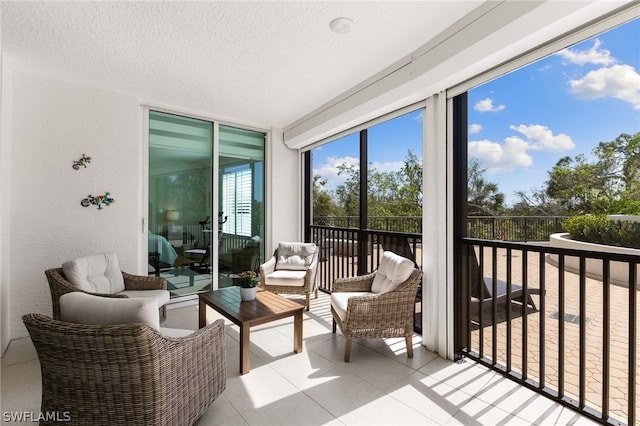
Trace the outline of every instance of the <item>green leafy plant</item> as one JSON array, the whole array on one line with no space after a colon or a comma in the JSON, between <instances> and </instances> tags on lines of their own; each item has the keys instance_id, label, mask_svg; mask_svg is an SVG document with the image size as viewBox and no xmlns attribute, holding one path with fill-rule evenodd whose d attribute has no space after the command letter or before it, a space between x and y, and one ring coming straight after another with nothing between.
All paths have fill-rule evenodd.
<instances>
[{"instance_id":1,"label":"green leafy plant","mask_svg":"<svg viewBox=\"0 0 640 426\"><path fill-rule=\"evenodd\" d=\"M630 221L613 220L607 219L606 215L584 216L574 216L564 221L562 225L564 230L569 233L569 237L574 240L607 245L635 248L640 248L640 222Z\"/></svg>"},{"instance_id":2,"label":"green leafy plant","mask_svg":"<svg viewBox=\"0 0 640 426\"><path fill-rule=\"evenodd\" d=\"M238 278L237 282L241 287L245 288L249 288L256 287L259 283L257 279L256 280L257 274L253 271L245 271L238 274Z\"/></svg>"}]
</instances>

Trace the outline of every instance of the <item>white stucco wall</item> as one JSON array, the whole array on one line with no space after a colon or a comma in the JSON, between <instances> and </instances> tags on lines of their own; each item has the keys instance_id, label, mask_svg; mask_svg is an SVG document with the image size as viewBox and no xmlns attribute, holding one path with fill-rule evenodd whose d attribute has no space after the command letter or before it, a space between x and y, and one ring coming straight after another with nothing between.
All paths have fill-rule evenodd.
<instances>
[{"instance_id":1,"label":"white stucco wall","mask_svg":"<svg viewBox=\"0 0 640 426\"><path fill-rule=\"evenodd\" d=\"M4 353L10 341L9 319L10 307L9 278L9 237L10 233L9 218L10 176L11 164L10 160L11 148L8 137L9 131L10 111L7 105L10 93L9 72L5 72L6 63L0 49L0 169L0 355Z\"/></svg>"},{"instance_id":2,"label":"white stucco wall","mask_svg":"<svg viewBox=\"0 0 640 426\"><path fill-rule=\"evenodd\" d=\"M8 262L0 271L0 276L6 275L6 280L1 283L0 300L5 302L0 313L3 351L10 340L28 335L20 317L29 312L52 313L50 293L44 273L46 269L60 266L64 261L95 252L115 251L124 271L144 274L145 258L142 228L145 207L141 199L144 193L142 109L138 98L66 82L58 81L14 70L4 80L12 96L4 96L10 106L2 117L9 123L3 127L2 172L11 183L8 200L3 199L2 207L8 214L1 215L3 226L10 230L8 242L3 239L2 246ZM301 184L299 171L300 164L298 151L287 148L282 142L282 129L273 129L267 147L267 255L278 241L301 239ZM116 202L98 211L95 206L83 208L79 202L89 194L100 195L109 190ZM74 170L71 165L84 154L93 158L86 169Z\"/></svg>"},{"instance_id":3,"label":"white stucco wall","mask_svg":"<svg viewBox=\"0 0 640 426\"><path fill-rule=\"evenodd\" d=\"M50 293L43 270L61 265L64 261L95 252L112 251L117 253L123 270L137 272L142 213L139 208L140 152L139 101L133 97L39 77L14 70L11 85L11 173L9 271L8 283L10 296L9 322L10 338L27 336L20 316L29 312L52 313ZM108 190L116 202L98 211L95 206L82 207L79 202L89 194L100 195ZM91 164L77 171L72 168L73 161L79 159L83 153L92 157ZM3 310L3 323L8 319Z\"/></svg>"},{"instance_id":4,"label":"white stucco wall","mask_svg":"<svg viewBox=\"0 0 640 426\"><path fill-rule=\"evenodd\" d=\"M267 167L267 230L265 252L267 259L280 241L302 241L302 197L303 191L300 167L300 156L299 151L287 148L283 141L283 130L278 128L273 128L271 132L271 139L267 147L268 162Z\"/></svg>"}]
</instances>

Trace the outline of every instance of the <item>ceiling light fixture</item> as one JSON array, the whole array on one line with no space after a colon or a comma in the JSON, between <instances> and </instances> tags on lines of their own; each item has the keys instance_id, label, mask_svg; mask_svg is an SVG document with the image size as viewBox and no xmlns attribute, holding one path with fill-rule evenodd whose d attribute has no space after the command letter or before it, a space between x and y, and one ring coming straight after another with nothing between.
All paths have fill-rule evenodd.
<instances>
[{"instance_id":1,"label":"ceiling light fixture","mask_svg":"<svg viewBox=\"0 0 640 426\"><path fill-rule=\"evenodd\" d=\"M340 18L333 19L330 23L330 27L332 31L338 34L343 34L348 33L351 29L354 21L349 18L345 17L338 17Z\"/></svg>"}]
</instances>

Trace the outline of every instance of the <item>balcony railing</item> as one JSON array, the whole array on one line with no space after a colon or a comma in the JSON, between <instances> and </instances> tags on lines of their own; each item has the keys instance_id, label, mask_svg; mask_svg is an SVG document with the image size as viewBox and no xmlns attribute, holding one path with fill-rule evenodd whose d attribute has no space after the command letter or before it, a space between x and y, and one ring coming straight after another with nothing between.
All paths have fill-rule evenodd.
<instances>
[{"instance_id":1,"label":"balcony railing","mask_svg":"<svg viewBox=\"0 0 640 426\"><path fill-rule=\"evenodd\" d=\"M456 329L455 333L456 347L462 354L499 372L523 385L574 409L603 424L637 424L640 356L637 349L640 267L640 256L566 249L524 242L529 241L547 242L550 234L561 231L562 217L469 217L467 223L468 234L487 238L463 238L457 245L455 275ZM321 289L330 292L335 278L353 276L375 270L384 250L391 250L413 259L421 267L422 234L420 218L369 218L369 224L383 230L358 230L357 218L352 217L326 218L311 227L312 240L320 247L319 284ZM629 270L627 284L611 279L612 268L622 265ZM600 262L602 272L597 276L586 269L595 261Z\"/></svg>"},{"instance_id":2,"label":"balcony railing","mask_svg":"<svg viewBox=\"0 0 640 426\"><path fill-rule=\"evenodd\" d=\"M548 241L551 234L562 231L561 223L568 217L562 216L469 216L467 219L467 236L474 238L522 242L537 241Z\"/></svg>"},{"instance_id":3,"label":"balcony railing","mask_svg":"<svg viewBox=\"0 0 640 426\"><path fill-rule=\"evenodd\" d=\"M564 216L468 216L467 221L467 236L474 238L522 242L537 241L548 241L549 235L562 231L562 222L568 217ZM421 233L422 225L422 218L418 216L375 216L368 218L367 229L416 234ZM321 216L314 218L314 225L348 229L359 229L359 218L355 216Z\"/></svg>"},{"instance_id":4,"label":"balcony railing","mask_svg":"<svg viewBox=\"0 0 640 426\"><path fill-rule=\"evenodd\" d=\"M634 425L637 420L638 365L640 361L637 349L640 256L565 249L527 244L465 238L461 241L459 273L456 286L459 304L456 308L457 338L463 354L538 392L575 409L601 423ZM629 270L627 283L612 283L610 270L621 262ZM587 259L597 259L601 264L601 272L598 277L586 272ZM577 273L569 272L565 265L575 258L579 267ZM548 261L549 255L557 256L557 261Z\"/></svg>"},{"instance_id":5,"label":"balcony railing","mask_svg":"<svg viewBox=\"0 0 640 426\"><path fill-rule=\"evenodd\" d=\"M366 229L385 231L389 231L405 233L420 233L422 228L422 218L419 216L369 216ZM316 216L314 219L314 225L336 228L355 229L359 229L359 217L355 216Z\"/></svg>"},{"instance_id":6,"label":"balcony railing","mask_svg":"<svg viewBox=\"0 0 640 426\"><path fill-rule=\"evenodd\" d=\"M378 266L383 250L389 250L413 260L417 266L421 267L422 234L418 234L387 231L363 230L325 226L311 225L311 240L318 245L320 251L319 258L318 276L319 288L324 291L331 292L333 282L336 278L360 275L374 271Z\"/></svg>"},{"instance_id":7,"label":"balcony railing","mask_svg":"<svg viewBox=\"0 0 640 426\"><path fill-rule=\"evenodd\" d=\"M312 241L318 245L320 252L317 279L320 291L331 292L335 279L341 277L351 277L368 273L377 269L384 250L388 250L413 260L417 267L421 268L422 256L422 234L389 231L363 230L313 225L310 227ZM421 313L422 305L422 293L420 285L416 295L416 301L414 313L414 330L422 334L422 317Z\"/></svg>"}]
</instances>

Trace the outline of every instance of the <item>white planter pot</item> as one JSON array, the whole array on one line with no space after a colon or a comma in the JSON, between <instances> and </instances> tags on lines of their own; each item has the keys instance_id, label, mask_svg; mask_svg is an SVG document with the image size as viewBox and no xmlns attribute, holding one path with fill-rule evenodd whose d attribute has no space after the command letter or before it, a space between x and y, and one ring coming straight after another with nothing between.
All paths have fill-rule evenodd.
<instances>
[{"instance_id":1,"label":"white planter pot","mask_svg":"<svg viewBox=\"0 0 640 426\"><path fill-rule=\"evenodd\" d=\"M240 287L240 292L241 300L244 301L251 301L255 299L256 295L257 287L248 288Z\"/></svg>"},{"instance_id":2,"label":"white planter pot","mask_svg":"<svg viewBox=\"0 0 640 426\"><path fill-rule=\"evenodd\" d=\"M586 250L590 250L596 252L606 252L636 255L640 256L640 250L631 248L610 246L573 240L568 238L569 233L558 233L550 235L550 246L555 247ZM612 283L627 286L629 282L628 263L613 261L610 264L610 279ZM602 261L595 259L585 259L586 276L596 279L602 279ZM565 269L572 272L579 273L579 258L570 256L565 256ZM551 264L558 265L558 255L549 254L548 258ZM637 273L640 277L640 264L637 267Z\"/></svg>"}]
</instances>

